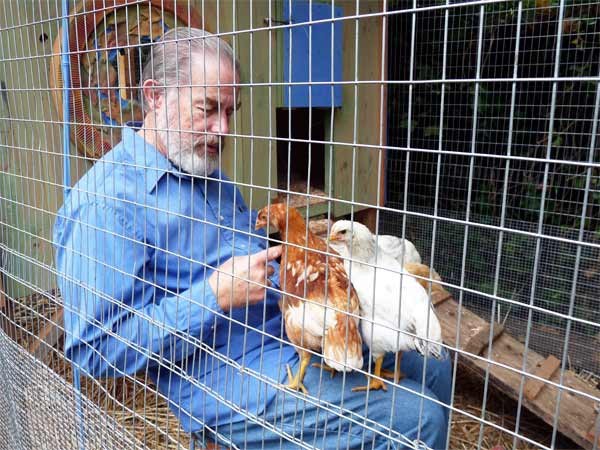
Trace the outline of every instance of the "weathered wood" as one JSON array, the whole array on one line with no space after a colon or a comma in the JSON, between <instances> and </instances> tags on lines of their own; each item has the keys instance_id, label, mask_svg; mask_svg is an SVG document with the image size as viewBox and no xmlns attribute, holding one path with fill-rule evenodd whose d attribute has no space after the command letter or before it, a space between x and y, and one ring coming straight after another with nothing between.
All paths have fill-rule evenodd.
<instances>
[{"instance_id":1,"label":"weathered wood","mask_svg":"<svg viewBox=\"0 0 600 450\"><path fill-rule=\"evenodd\" d=\"M600 449L600 413L598 413L595 420L593 421L595 422L587 433L586 438L591 444L593 447L595 435L596 436L598 436L597 441L597 445Z\"/></svg>"},{"instance_id":2,"label":"weathered wood","mask_svg":"<svg viewBox=\"0 0 600 450\"><path fill-rule=\"evenodd\" d=\"M560 366L560 360L551 355L534 369L533 374L546 380L550 380L555 372ZM524 389L524 395L530 400L535 399L546 383L540 380L534 378L527 380Z\"/></svg>"},{"instance_id":3,"label":"weathered wood","mask_svg":"<svg viewBox=\"0 0 600 450\"><path fill-rule=\"evenodd\" d=\"M63 321L64 309L59 306L57 310L47 319L44 320L45 324L41 328L37 336L34 336L28 347L29 352L39 359L43 361L48 353L55 347L63 333Z\"/></svg>"},{"instance_id":4,"label":"weathered wood","mask_svg":"<svg viewBox=\"0 0 600 450\"><path fill-rule=\"evenodd\" d=\"M0 309L4 310L6 308L7 304L4 288L3 282L3 278L1 272L0 275Z\"/></svg>"},{"instance_id":5,"label":"weathered wood","mask_svg":"<svg viewBox=\"0 0 600 450\"><path fill-rule=\"evenodd\" d=\"M14 304L12 300L6 293L3 280L3 275L0 271L0 310L4 314L4 318L2 318L1 323L2 328L4 331L11 339L16 340L17 338L17 328L14 321Z\"/></svg>"},{"instance_id":6,"label":"weathered wood","mask_svg":"<svg viewBox=\"0 0 600 450\"><path fill-rule=\"evenodd\" d=\"M431 292L431 300L433 305L436 306L447 300L452 298L451 294L444 290L436 291L438 290Z\"/></svg>"},{"instance_id":7,"label":"weathered wood","mask_svg":"<svg viewBox=\"0 0 600 450\"><path fill-rule=\"evenodd\" d=\"M557 408L558 388L548 384L533 400L523 397L523 406L550 425L554 423L555 418L558 414L558 430L582 447L588 449L593 447L587 432L593 428L596 416L595 405L600 399L600 390L595 389L580 379L572 372L567 370L563 376L563 385L593 397L595 401L581 395L562 390L558 412ZM505 331L494 341L490 355L486 346L481 356L487 359L481 360L471 356L461 354L459 358L460 363L483 377L488 373L491 384L513 399L518 400L520 390L525 377L515 371L498 366L500 364L519 370L523 368L524 346ZM436 313L441 323L444 342L448 345L463 350L474 331L487 326L486 321L464 307L460 308L455 299L448 299L436 305ZM542 364L545 358L529 349L525 366L526 373L531 373L538 364ZM456 329L460 317L460 329Z\"/></svg>"},{"instance_id":8,"label":"weathered wood","mask_svg":"<svg viewBox=\"0 0 600 450\"><path fill-rule=\"evenodd\" d=\"M463 350L474 355L480 355L483 350L489 345L490 331L491 326L487 322L483 327L476 329L464 346ZM504 328L501 324L495 323L493 329L492 343L504 332Z\"/></svg>"},{"instance_id":9,"label":"weathered wood","mask_svg":"<svg viewBox=\"0 0 600 450\"><path fill-rule=\"evenodd\" d=\"M364 144L379 146L384 144L385 128L383 121L386 116L385 90L380 83L355 85L342 85L343 107L335 110L333 131L326 127L326 139L336 142L357 143L355 147L349 146L333 145L334 166L332 170L333 176L333 187L335 198L374 206L380 204L383 191L380 188L380 162L385 165L383 150L375 147L363 147ZM385 63L381 37L383 24L380 17L366 17L361 19L357 29L352 21L343 21L343 44L344 54L342 72L343 79L354 79L357 67L359 80L381 80L382 74L381 64ZM381 4L377 1L360 2L358 6L354 0L336 0L334 5L344 7L344 15L361 14L367 15L380 12ZM339 217L362 209L364 207L344 202L334 202L334 216ZM365 61L378 61L372 64Z\"/></svg>"}]
</instances>

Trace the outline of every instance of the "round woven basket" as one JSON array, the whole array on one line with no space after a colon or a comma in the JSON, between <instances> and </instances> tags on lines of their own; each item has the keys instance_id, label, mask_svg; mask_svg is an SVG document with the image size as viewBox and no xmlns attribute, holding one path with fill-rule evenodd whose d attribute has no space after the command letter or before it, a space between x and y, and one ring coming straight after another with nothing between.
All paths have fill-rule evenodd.
<instances>
[{"instance_id":1,"label":"round woven basket","mask_svg":"<svg viewBox=\"0 0 600 450\"><path fill-rule=\"evenodd\" d=\"M78 3L69 17L69 47L71 72L70 107L71 139L75 140L79 154L96 160L121 140L121 128L127 121L143 120L141 105L138 99L139 76L151 43L159 39L167 31L176 26L201 26L201 16L184 2L166 2L162 0L112 0L109 7L106 0L89 0ZM61 30L59 30L53 49L49 79L55 105L60 118L64 121L62 109Z\"/></svg>"}]
</instances>

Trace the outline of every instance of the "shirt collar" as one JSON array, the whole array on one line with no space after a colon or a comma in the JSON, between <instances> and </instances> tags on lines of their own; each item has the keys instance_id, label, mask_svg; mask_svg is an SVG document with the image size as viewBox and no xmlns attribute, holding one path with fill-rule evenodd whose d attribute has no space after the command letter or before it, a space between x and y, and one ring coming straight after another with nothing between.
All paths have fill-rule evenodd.
<instances>
[{"instance_id":1,"label":"shirt collar","mask_svg":"<svg viewBox=\"0 0 600 450\"><path fill-rule=\"evenodd\" d=\"M184 178L190 178L188 175L182 172L177 168L161 153L156 148L142 137L137 134L137 130L143 125L143 122L127 122L122 132L122 141L124 149L131 156L135 163L137 168L141 169L144 173L145 183L147 192L151 192L156 186L158 182L165 174L169 172L176 176Z\"/></svg>"}]
</instances>

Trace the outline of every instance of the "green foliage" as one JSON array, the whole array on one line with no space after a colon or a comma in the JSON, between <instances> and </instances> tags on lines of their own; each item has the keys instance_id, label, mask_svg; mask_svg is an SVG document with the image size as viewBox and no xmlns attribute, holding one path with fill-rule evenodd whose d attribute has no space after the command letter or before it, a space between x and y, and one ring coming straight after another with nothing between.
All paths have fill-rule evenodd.
<instances>
[{"instance_id":1,"label":"green foliage","mask_svg":"<svg viewBox=\"0 0 600 450\"><path fill-rule=\"evenodd\" d=\"M388 96L395 106L388 119L391 145L438 150L441 142L443 155L412 151L408 176L410 205L429 208L433 205L462 214L469 208L475 221L497 225L502 215L508 220L530 223L535 231L540 220L543 226L551 225L575 237L581 226L600 241L600 169L560 162L600 163L600 135L592 148L592 133L594 110L600 87L596 78L600 72L600 4L566 0L562 22L558 21L560 0L525 0L521 2L520 27L518 31L519 1L508 1L484 5L483 42L478 43L481 5L468 5L416 14L415 48L411 48L412 14L401 14L390 17L390 60L399 62L390 66L389 79L409 80L410 54L414 54L414 80L468 80L463 82L415 84L411 95L407 85L390 85ZM497 287L500 297L529 301L536 239L507 233L503 240L501 272ZM490 294L494 291L495 261L488 252L498 244L486 232L470 227L465 271L476 275L466 279L467 287ZM560 287L557 281L537 279L536 305L566 313L571 300L570 286L574 264L575 246L556 249L555 270L568 283ZM448 247L462 248L463 233L455 230L444 238L452 242ZM578 299L578 306L587 305L580 311L597 311L597 300ZM556 45L560 45L558 75L567 79L554 84ZM420 1L417 6L446 5L446 0ZM531 80L513 83L517 43L518 49L517 78ZM396 1L397 9L412 7L412 2ZM406 152L390 153L389 158L402 160ZM484 154L501 157L468 157L464 153ZM432 187L439 183L439 197L434 199ZM481 80L490 80L476 83L478 59ZM403 174L391 174L391 178L405 180ZM411 142L407 142L408 123L411 127ZM586 318L598 321L600 316L596 313ZM509 154L523 159L507 161ZM396 163L393 167L404 169L405 165ZM469 185L471 203L467 205ZM551 321L548 315L538 320Z\"/></svg>"}]
</instances>

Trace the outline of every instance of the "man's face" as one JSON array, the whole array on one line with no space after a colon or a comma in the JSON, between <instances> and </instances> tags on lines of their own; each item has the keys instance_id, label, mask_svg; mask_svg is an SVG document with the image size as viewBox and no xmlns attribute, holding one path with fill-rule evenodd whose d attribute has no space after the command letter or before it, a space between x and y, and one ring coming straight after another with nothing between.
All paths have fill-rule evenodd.
<instances>
[{"instance_id":1,"label":"man's face","mask_svg":"<svg viewBox=\"0 0 600 450\"><path fill-rule=\"evenodd\" d=\"M209 175L219 167L219 155L223 148L224 136L229 133L229 120L236 108L239 97L236 87L230 86L216 86L236 83L235 73L230 64L221 63L219 68L215 58L207 57L205 62L192 60L192 87L169 88L166 93L166 100L161 107L157 109L157 121L158 137L172 163L187 173L203 176Z\"/></svg>"}]
</instances>

